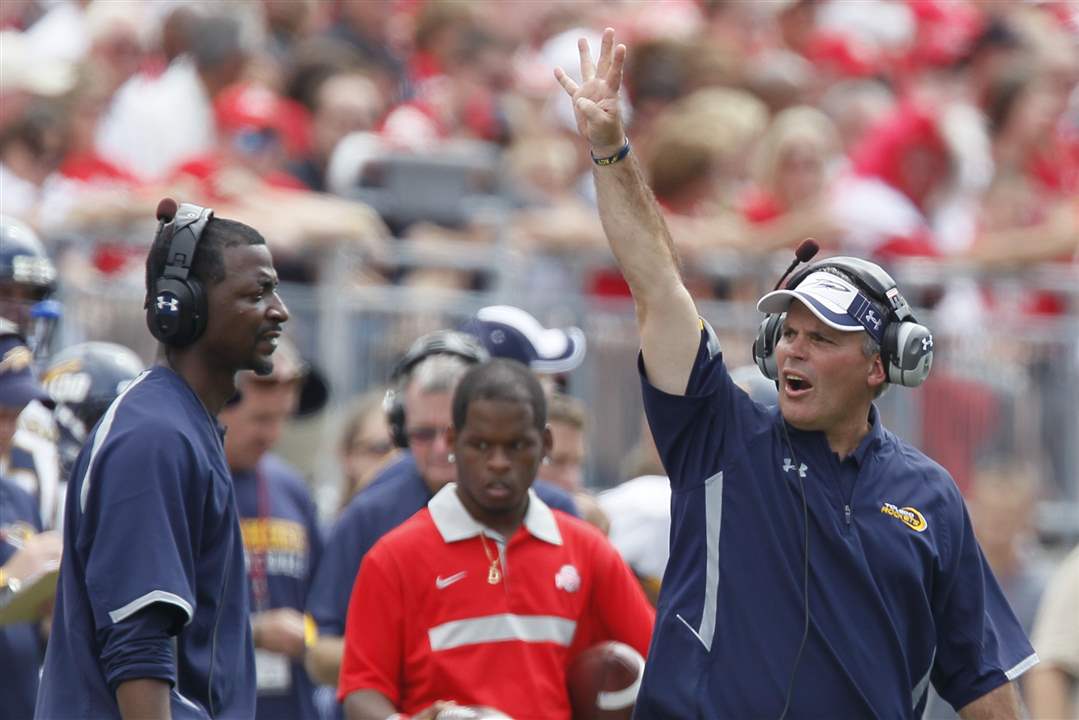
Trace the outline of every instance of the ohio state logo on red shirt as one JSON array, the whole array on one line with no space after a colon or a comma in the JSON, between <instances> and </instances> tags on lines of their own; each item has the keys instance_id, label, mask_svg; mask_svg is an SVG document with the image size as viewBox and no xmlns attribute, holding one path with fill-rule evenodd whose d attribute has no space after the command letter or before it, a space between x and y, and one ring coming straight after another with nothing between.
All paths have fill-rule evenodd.
<instances>
[{"instance_id":1,"label":"ohio state logo on red shirt","mask_svg":"<svg viewBox=\"0 0 1079 720\"><path fill-rule=\"evenodd\" d=\"M566 564L559 569L555 576L555 583L556 587L567 592L575 592L580 588L581 580L578 570L572 564Z\"/></svg>"}]
</instances>

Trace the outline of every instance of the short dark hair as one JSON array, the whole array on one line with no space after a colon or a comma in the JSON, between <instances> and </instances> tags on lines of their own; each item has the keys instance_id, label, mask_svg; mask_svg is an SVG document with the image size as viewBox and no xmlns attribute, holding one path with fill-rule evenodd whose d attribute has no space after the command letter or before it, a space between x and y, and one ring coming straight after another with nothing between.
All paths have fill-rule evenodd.
<instances>
[{"instance_id":1,"label":"short dark hair","mask_svg":"<svg viewBox=\"0 0 1079 720\"><path fill-rule=\"evenodd\" d=\"M206 288L223 280L225 276L223 252L224 248L245 245L266 245L265 239L258 231L241 222L215 217L208 222L199 240L194 256L190 274ZM146 288L147 298L153 291L153 287L157 279L161 277L167 261L167 254L172 232L166 230L156 237L147 256L146 265Z\"/></svg>"},{"instance_id":2,"label":"short dark hair","mask_svg":"<svg viewBox=\"0 0 1079 720\"><path fill-rule=\"evenodd\" d=\"M532 407L534 426L541 431L545 428L547 419L547 403L542 387L531 370L519 361L497 358L480 364L470 369L459 382L452 401L453 427L459 432L464 426L470 404L477 400L483 400L525 403Z\"/></svg>"}]
</instances>

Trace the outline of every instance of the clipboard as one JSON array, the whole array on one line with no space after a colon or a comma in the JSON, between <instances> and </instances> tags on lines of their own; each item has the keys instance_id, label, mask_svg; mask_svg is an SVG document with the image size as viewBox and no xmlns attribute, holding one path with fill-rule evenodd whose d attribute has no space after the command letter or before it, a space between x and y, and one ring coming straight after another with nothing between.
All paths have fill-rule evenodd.
<instances>
[{"instance_id":1,"label":"clipboard","mask_svg":"<svg viewBox=\"0 0 1079 720\"><path fill-rule=\"evenodd\" d=\"M17 623L36 622L41 619L39 611L42 605L50 600L55 596L59 573L59 567L48 570L25 582L18 592L11 595L0 606L0 626Z\"/></svg>"}]
</instances>

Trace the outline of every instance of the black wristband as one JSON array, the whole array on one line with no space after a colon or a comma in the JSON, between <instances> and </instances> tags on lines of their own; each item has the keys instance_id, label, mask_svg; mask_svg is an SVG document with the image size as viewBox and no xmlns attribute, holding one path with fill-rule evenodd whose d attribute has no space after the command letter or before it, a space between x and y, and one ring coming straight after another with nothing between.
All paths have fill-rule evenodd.
<instances>
[{"instance_id":1,"label":"black wristband","mask_svg":"<svg viewBox=\"0 0 1079 720\"><path fill-rule=\"evenodd\" d=\"M597 157L590 151L591 158L596 165L605 166L616 163L622 160L629 154L630 148L630 144L627 136L622 147L613 155L606 157Z\"/></svg>"}]
</instances>

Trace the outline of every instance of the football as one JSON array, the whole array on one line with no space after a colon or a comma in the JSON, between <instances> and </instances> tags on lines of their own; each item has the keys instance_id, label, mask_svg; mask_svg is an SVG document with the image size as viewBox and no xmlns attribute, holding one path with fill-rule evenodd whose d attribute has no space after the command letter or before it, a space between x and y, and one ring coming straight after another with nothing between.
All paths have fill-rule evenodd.
<instances>
[{"instance_id":1,"label":"football","mask_svg":"<svg viewBox=\"0 0 1079 720\"><path fill-rule=\"evenodd\" d=\"M607 641L592 646L582 652L572 663L566 676L574 720L630 720L646 662L635 649L626 644L614 641Z\"/></svg>"},{"instance_id":2,"label":"football","mask_svg":"<svg viewBox=\"0 0 1079 720\"><path fill-rule=\"evenodd\" d=\"M441 710L436 717L436 720L513 720L509 716L493 708L477 706L453 706Z\"/></svg>"}]
</instances>

